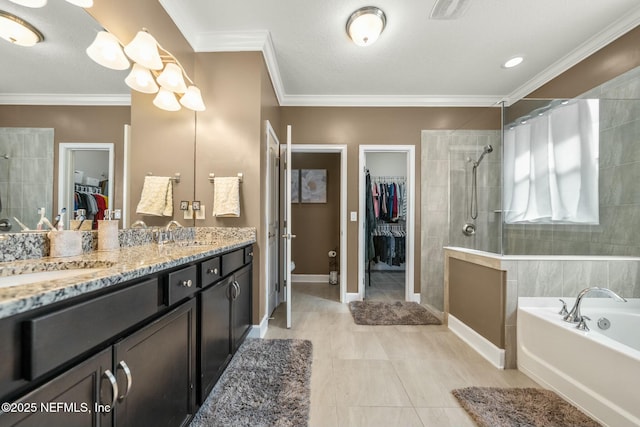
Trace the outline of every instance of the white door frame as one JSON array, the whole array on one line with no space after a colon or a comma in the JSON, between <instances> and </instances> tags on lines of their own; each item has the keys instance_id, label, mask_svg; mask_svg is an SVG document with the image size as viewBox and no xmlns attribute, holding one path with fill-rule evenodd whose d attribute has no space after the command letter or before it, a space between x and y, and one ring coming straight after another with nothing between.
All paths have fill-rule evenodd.
<instances>
[{"instance_id":1,"label":"white door frame","mask_svg":"<svg viewBox=\"0 0 640 427\"><path fill-rule=\"evenodd\" d=\"M365 269L366 237L364 232L366 215L365 196L365 182L366 152L392 152L407 153L407 176L406 180L407 190L407 209L406 258L405 285L405 301L411 301L420 302L420 293L414 293L415 237L415 182L416 178L415 171L415 146L411 145L359 145L359 199L358 250L358 296L361 301L365 296Z\"/></svg>"},{"instance_id":2,"label":"white door frame","mask_svg":"<svg viewBox=\"0 0 640 427\"><path fill-rule=\"evenodd\" d=\"M272 181L269 176L273 173L278 173L280 169L272 170L269 157L270 139L273 138L277 147L277 154L280 159L280 145L278 137L270 122L266 119L265 126L265 135L266 139L265 144L266 167L263 182L265 182L264 202L265 212L263 226L262 246L264 249L264 257L265 261L262 266L262 270L261 274L265 279L265 317L260 323L264 328L266 333L266 325L268 318L271 314L269 307L270 287L270 283L271 273L270 269L271 256L269 244L269 202L275 202L278 206L278 218L275 219L280 223L279 214L280 197L276 201L271 201L275 194L279 194L279 187L275 189L271 188ZM275 236L271 236L276 240L276 252L275 256L279 258L279 252L280 234L278 230ZM278 293L277 298L276 307L280 302ZM280 262L278 259L277 266Z\"/></svg>"},{"instance_id":3,"label":"white door frame","mask_svg":"<svg viewBox=\"0 0 640 427\"><path fill-rule=\"evenodd\" d=\"M108 151L109 155L108 186L108 204L107 209L112 209L114 201L114 187L113 183L114 179L115 160L115 145L112 143L59 143L58 180L58 211L63 207L71 207L70 211L68 210L64 220L66 230L69 226L69 219L73 219L73 196L74 172L70 167L72 164L72 155L74 151Z\"/></svg>"},{"instance_id":4,"label":"white door frame","mask_svg":"<svg viewBox=\"0 0 640 427\"><path fill-rule=\"evenodd\" d=\"M343 144L292 144L292 153L340 153L340 172L340 247L339 251L340 255L340 272L339 276L340 292L340 303L346 303L347 275L347 175L347 145Z\"/></svg>"}]
</instances>

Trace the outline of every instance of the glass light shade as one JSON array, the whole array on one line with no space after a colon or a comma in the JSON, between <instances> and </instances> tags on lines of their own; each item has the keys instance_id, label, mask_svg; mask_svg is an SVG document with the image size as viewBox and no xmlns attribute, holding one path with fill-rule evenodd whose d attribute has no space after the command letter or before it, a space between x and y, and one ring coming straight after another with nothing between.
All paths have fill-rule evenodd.
<instances>
[{"instance_id":1,"label":"glass light shade","mask_svg":"<svg viewBox=\"0 0 640 427\"><path fill-rule=\"evenodd\" d=\"M93 0L65 0L68 2L74 5L84 8L89 8L93 6Z\"/></svg>"},{"instance_id":2,"label":"glass light shade","mask_svg":"<svg viewBox=\"0 0 640 427\"><path fill-rule=\"evenodd\" d=\"M106 31L100 31L96 36L93 42L86 50L88 56L97 63L105 67L116 70L124 70L129 68L130 64L123 52L118 39L113 35Z\"/></svg>"},{"instance_id":3,"label":"glass light shade","mask_svg":"<svg viewBox=\"0 0 640 427\"><path fill-rule=\"evenodd\" d=\"M189 109L196 111L204 111L206 108L203 101L200 90L195 86L189 86L183 96L181 97L180 102L183 106Z\"/></svg>"},{"instance_id":4,"label":"glass light shade","mask_svg":"<svg viewBox=\"0 0 640 427\"><path fill-rule=\"evenodd\" d=\"M153 101L154 105L159 108L168 111L177 111L181 109L181 107L176 98L174 93L163 88L160 88L156 96Z\"/></svg>"},{"instance_id":5,"label":"glass light shade","mask_svg":"<svg viewBox=\"0 0 640 427\"><path fill-rule=\"evenodd\" d=\"M375 7L364 7L354 12L350 17L347 23L347 32L355 44L359 46L367 46L373 44L378 38L384 29L386 22L386 17L383 11Z\"/></svg>"},{"instance_id":6,"label":"glass light shade","mask_svg":"<svg viewBox=\"0 0 640 427\"><path fill-rule=\"evenodd\" d=\"M159 70L163 68L163 65L158 51L156 39L150 34L144 31L139 31L131 42L125 46L124 51L129 58L143 66L151 70Z\"/></svg>"},{"instance_id":7,"label":"glass light shade","mask_svg":"<svg viewBox=\"0 0 640 427\"><path fill-rule=\"evenodd\" d=\"M24 6L34 8L40 8L46 5L47 4L47 0L9 0L15 3Z\"/></svg>"},{"instance_id":8,"label":"glass light shade","mask_svg":"<svg viewBox=\"0 0 640 427\"><path fill-rule=\"evenodd\" d=\"M149 94L158 92L159 88L152 76L151 71L135 62L131 71L125 79L125 82L130 88L143 93L149 93Z\"/></svg>"},{"instance_id":9,"label":"glass light shade","mask_svg":"<svg viewBox=\"0 0 640 427\"><path fill-rule=\"evenodd\" d=\"M0 11L0 37L14 44L27 47L33 46L40 41L44 40L44 36L37 29L27 22L13 15L3 11Z\"/></svg>"},{"instance_id":10,"label":"glass light shade","mask_svg":"<svg viewBox=\"0 0 640 427\"><path fill-rule=\"evenodd\" d=\"M183 76L182 71L178 65L174 63L167 63L162 73L158 76L157 81L160 86L168 90L179 93L185 93L187 89Z\"/></svg>"}]
</instances>

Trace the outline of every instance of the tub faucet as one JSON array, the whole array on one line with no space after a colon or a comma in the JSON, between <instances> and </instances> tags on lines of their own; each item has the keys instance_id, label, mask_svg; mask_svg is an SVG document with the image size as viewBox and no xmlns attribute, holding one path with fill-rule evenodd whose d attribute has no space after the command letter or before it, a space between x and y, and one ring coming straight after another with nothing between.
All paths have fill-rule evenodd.
<instances>
[{"instance_id":1,"label":"tub faucet","mask_svg":"<svg viewBox=\"0 0 640 427\"><path fill-rule=\"evenodd\" d=\"M591 293L602 293L620 302L624 302L628 301L611 290L607 288L593 287L589 287L591 288L586 288L579 292L573 307L569 313L563 317L564 320L571 323L584 324L584 316L582 316L580 310L582 299L587 295Z\"/></svg>"}]
</instances>

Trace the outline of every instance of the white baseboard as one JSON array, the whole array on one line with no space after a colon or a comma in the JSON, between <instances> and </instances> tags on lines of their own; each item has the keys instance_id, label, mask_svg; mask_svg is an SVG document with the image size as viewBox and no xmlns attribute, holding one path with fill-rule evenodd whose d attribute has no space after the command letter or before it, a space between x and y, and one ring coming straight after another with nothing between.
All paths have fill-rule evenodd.
<instances>
[{"instance_id":1,"label":"white baseboard","mask_svg":"<svg viewBox=\"0 0 640 427\"><path fill-rule=\"evenodd\" d=\"M362 299L359 293L346 293L346 295L345 302L348 303L354 301L361 301Z\"/></svg>"},{"instance_id":2,"label":"white baseboard","mask_svg":"<svg viewBox=\"0 0 640 427\"><path fill-rule=\"evenodd\" d=\"M247 336L250 338L264 338L267 332L268 328L268 322L269 318L265 315L259 325L252 325L252 326L251 330Z\"/></svg>"},{"instance_id":3,"label":"white baseboard","mask_svg":"<svg viewBox=\"0 0 640 427\"><path fill-rule=\"evenodd\" d=\"M410 301L415 302L419 304L421 303L421 294L419 293L412 293L414 294L410 294Z\"/></svg>"},{"instance_id":4,"label":"white baseboard","mask_svg":"<svg viewBox=\"0 0 640 427\"><path fill-rule=\"evenodd\" d=\"M448 318L448 327L451 331L468 344L482 356L496 367L503 370L505 366L505 350L499 348L471 328L449 313Z\"/></svg>"},{"instance_id":5,"label":"white baseboard","mask_svg":"<svg viewBox=\"0 0 640 427\"><path fill-rule=\"evenodd\" d=\"M329 275L317 274L292 274L291 277L292 282L311 283L319 283L328 284L329 280Z\"/></svg>"}]
</instances>

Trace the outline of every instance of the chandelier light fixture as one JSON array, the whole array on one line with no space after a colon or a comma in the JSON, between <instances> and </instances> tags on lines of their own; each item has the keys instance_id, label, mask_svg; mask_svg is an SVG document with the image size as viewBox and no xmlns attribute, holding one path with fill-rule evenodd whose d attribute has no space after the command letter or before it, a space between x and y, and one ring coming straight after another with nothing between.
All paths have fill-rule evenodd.
<instances>
[{"instance_id":1,"label":"chandelier light fixture","mask_svg":"<svg viewBox=\"0 0 640 427\"><path fill-rule=\"evenodd\" d=\"M346 28L347 33L356 45L361 46L368 46L374 43L378 38L386 26L386 16L382 10L373 6L368 6L359 9L352 13L347 22Z\"/></svg>"},{"instance_id":2,"label":"chandelier light fixture","mask_svg":"<svg viewBox=\"0 0 640 427\"><path fill-rule=\"evenodd\" d=\"M129 44L124 45L112 34L105 30L98 33L94 41L86 50L89 57L97 63L108 68L116 70L126 70L133 64L131 71L125 79L125 83L132 89L143 93L152 94L157 93L152 103L159 108L168 111L177 111L181 109L181 105L191 110L202 111L206 109L200 91L186 73L179 61L170 52L163 48L147 30L140 30ZM185 80L189 82L188 88Z\"/></svg>"},{"instance_id":3,"label":"chandelier light fixture","mask_svg":"<svg viewBox=\"0 0 640 427\"><path fill-rule=\"evenodd\" d=\"M4 11L0 11L0 37L16 45L28 47L32 46L44 40L42 33L33 26L27 22L14 15Z\"/></svg>"}]
</instances>

